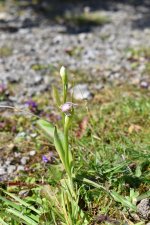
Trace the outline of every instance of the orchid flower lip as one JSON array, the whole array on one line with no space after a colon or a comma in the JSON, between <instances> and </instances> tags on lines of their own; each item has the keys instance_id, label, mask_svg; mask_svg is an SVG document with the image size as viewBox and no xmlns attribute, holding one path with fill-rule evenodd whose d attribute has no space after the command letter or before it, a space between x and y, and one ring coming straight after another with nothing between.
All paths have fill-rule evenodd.
<instances>
[{"instance_id":1,"label":"orchid flower lip","mask_svg":"<svg viewBox=\"0 0 150 225\"><path fill-rule=\"evenodd\" d=\"M60 109L63 111L61 112L66 112L70 111L73 107L77 106L77 104L71 102L68 102L64 103L64 104L60 106Z\"/></svg>"}]
</instances>

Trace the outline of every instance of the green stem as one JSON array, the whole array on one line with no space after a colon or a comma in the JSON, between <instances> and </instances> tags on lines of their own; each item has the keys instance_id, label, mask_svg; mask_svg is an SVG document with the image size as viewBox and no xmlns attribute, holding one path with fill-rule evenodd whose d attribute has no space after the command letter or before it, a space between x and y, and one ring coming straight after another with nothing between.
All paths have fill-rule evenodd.
<instances>
[{"instance_id":1,"label":"green stem","mask_svg":"<svg viewBox=\"0 0 150 225\"><path fill-rule=\"evenodd\" d=\"M69 173L70 174L68 174L70 178L71 176L71 167L69 157L69 149L68 134L70 122L70 117L66 115L65 117L64 132L64 143L65 157L65 163L67 167L67 169Z\"/></svg>"},{"instance_id":2,"label":"green stem","mask_svg":"<svg viewBox=\"0 0 150 225\"><path fill-rule=\"evenodd\" d=\"M67 84L63 84L63 103L65 103L67 99L67 98L68 85Z\"/></svg>"}]
</instances>

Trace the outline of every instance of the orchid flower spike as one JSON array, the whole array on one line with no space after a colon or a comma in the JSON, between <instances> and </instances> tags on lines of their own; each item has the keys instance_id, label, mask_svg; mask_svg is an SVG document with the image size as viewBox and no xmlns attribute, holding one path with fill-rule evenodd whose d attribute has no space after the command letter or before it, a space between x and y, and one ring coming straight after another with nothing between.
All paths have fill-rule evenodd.
<instances>
[{"instance_id":1,"label":"orchid flower spike","mask_svg":"<svg viewBox=\"0 0 150 225\"><path fill-rule=\"evenodd\" d=\"M79 104L76 104L71 102L68 102L64 103L64 104L60 106L61 111L67 115L68 116L72 115L71 114L72 109L78 105Z\"/></svg>"}]
</instances>

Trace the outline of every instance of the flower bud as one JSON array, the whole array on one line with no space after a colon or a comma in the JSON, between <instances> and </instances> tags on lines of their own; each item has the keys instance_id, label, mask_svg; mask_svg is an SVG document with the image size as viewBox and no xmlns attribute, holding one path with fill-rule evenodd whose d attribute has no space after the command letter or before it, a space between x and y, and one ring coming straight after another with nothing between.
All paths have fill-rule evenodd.
<instances>
[{"instance_id":1,"label":"flower bud","mask_svg":"<svg viewBox=\"0 0 150 225\"><path fill-rule=\"evenodd\" d=\"M63 84L67 84L67 72L65 67L63 65L60 70L60 75L62 79Z\"/></svg>"}]
</instances>

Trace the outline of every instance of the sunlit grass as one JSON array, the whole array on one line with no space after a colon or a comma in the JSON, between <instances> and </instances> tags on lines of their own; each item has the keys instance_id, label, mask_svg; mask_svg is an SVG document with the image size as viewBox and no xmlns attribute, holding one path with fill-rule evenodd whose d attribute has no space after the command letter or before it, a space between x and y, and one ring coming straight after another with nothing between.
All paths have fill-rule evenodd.
<instances>
[{"instance_id":1,"label":"sunlit grass","mask_svg":"<svg viewBox=\"0 0 150 225\"><path fill-rule=\"evenodd\" d=\"M91 180L102 186L107 190L111 190L115 191L122 196L129 196L131 188L140 195L148 191L149 182L150 134L150 129L149 125L150 117L149 113L150 109L150 103L148 91L130 86L121 86L119 87L108 87L95 94L93 101L89 102L79 102L75 115L75 120L72 125L72 134L70 134L70 141L71 147L75 160L75 173L78 174L76 178L76 183L80 191L80 199L79 203L81 208L88 214L91 219L90 224L97 223L100 215L104 214L117 221L124 221L124 215L129 218L128 210L122 203L118 203L102 189L95 188L91 185L83 183L83 179L86 178ZM55 153L56 160L54 164L47 164L44 169L42 164L40 163L39 158L37 163L33 161L31 166L33 170L28 177L22 175L19 179L26 183L36 184L43 181L47 185L46 189L53 193L60 185L60 181L64 176L63 168L59 163L58 155ZM41 109L49 104L50 94L44 94L43 103L39 95L35 100L39 104ZM85 116L89 119L80 138L77 137L77 131L81 131L79 125ZM40 134L36 142L40 141L40 146L48 146L48 143ZM47 213L40 218L44 221L50 221ZM32 190L32 198L35 200L39 192ZM24 120L26 129L30 124L28 120ZM47 208L47 203L43 203L43 208ZM24 126L21 122L17 126ZM51 146L51 150L54 151L54 147ZM34 206L36 204L31 201ZM43 195L38 198L43 198Z\"/></svg>"}]
</instances>

